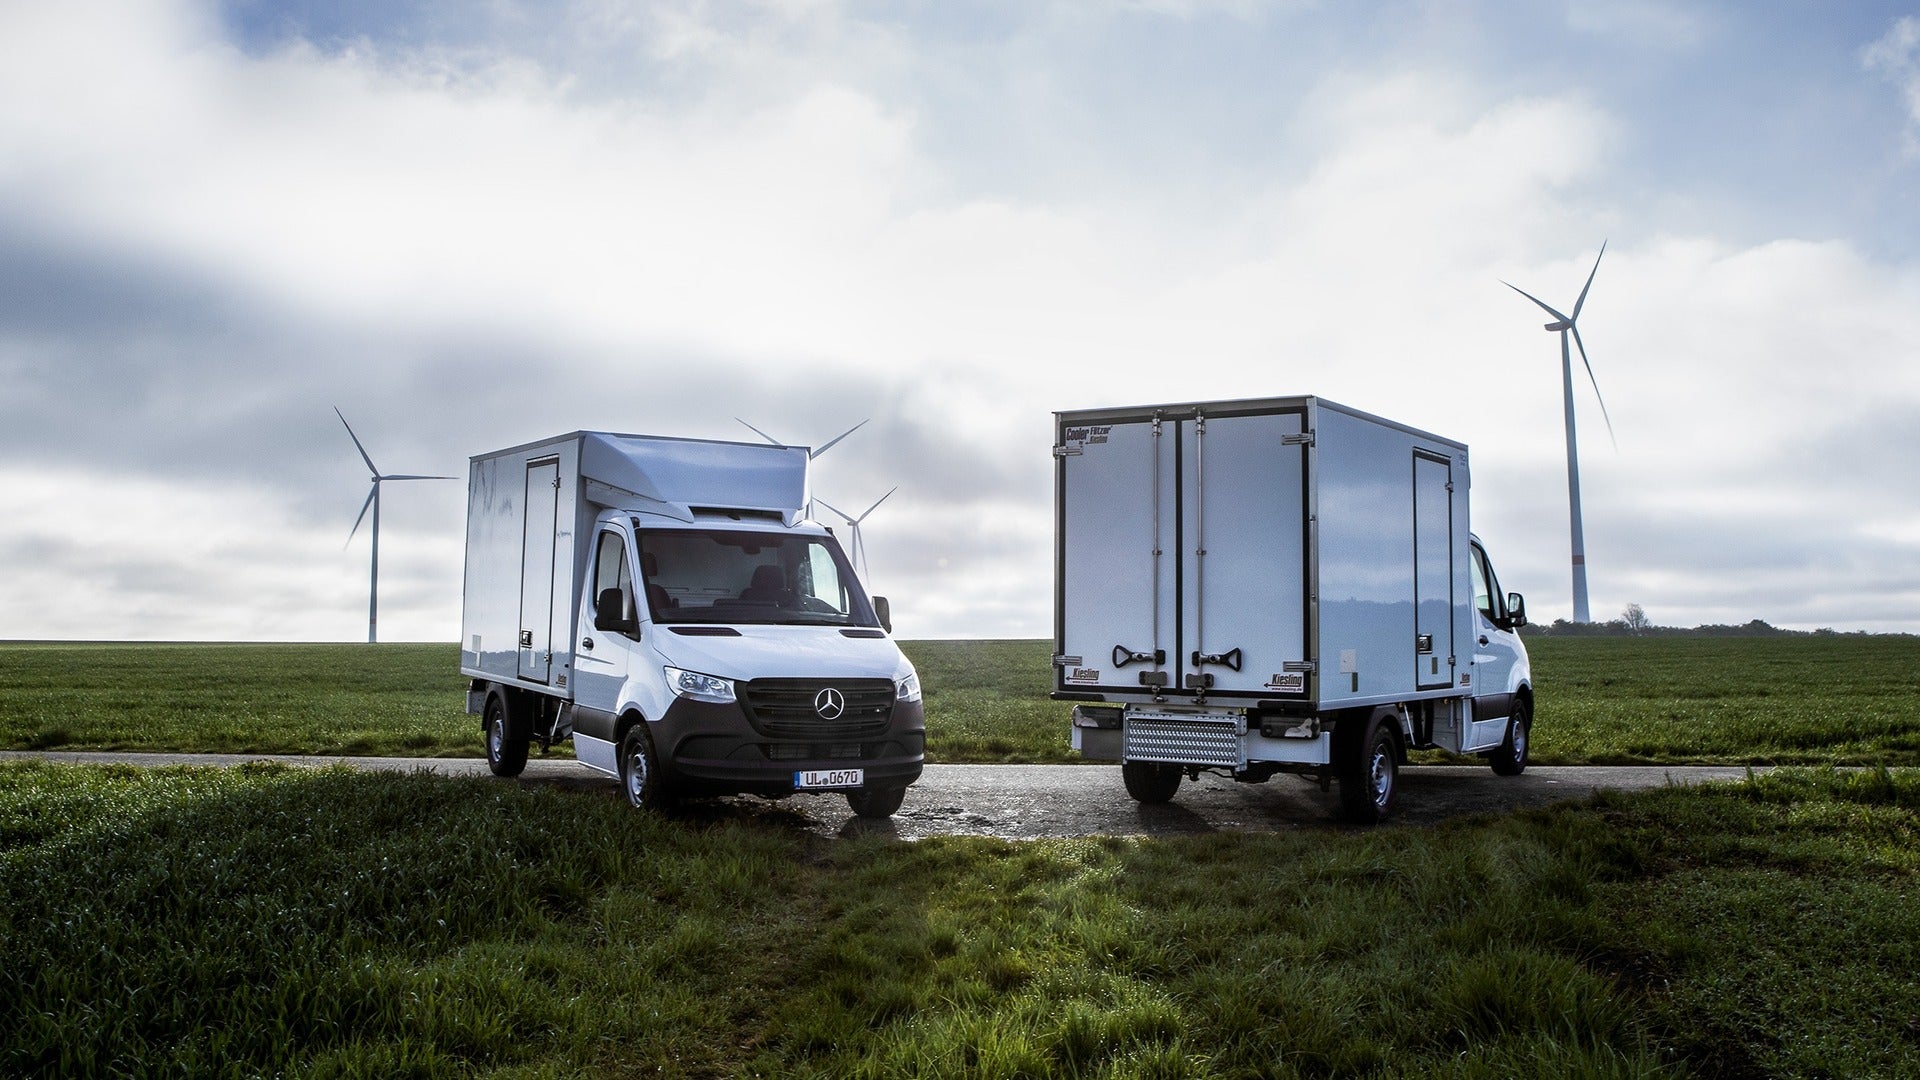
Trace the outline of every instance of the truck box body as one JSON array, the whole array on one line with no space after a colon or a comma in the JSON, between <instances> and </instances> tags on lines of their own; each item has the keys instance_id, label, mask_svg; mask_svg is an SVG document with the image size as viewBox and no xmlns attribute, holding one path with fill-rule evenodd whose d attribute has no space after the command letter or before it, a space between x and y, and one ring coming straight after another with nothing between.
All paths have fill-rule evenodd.
<instances>
[{"instance_id":1,"label":"truck box body","mask_svg":"<svg viewBox=\"0 0 1920 1080\"><path fill-rule=\"evenodd\" d=\"M797 520L808 500L807 448L587 432L573 433L475 457L471 460L462 633L462 671L470 676L530 687L566 690L577 636L578 594L588 562L592 521L602 506L628 506L691 522L695 508L731 510Z\"/></svg>"},{"instance_id":2,"label":"truck box body","mask_svg":"<svg viewBox=\"0 0 1920 1080\"><path fill-rule=\"evenodd\" d=\"M1473 751L1505 734L1507 713L1474 724L1476 599L1468 495L1471 473L1465 444L1310 396L1057 412L1055 692L1057 699L1126 706L1122 736L1111 712L1093 713L1101 723L1076 721L1075 742L1088 754L1248 771L1249 765L1300 767L1331 764L1336 720L1380 708L1395 709L1410 743ZM1490 618L1503 618L1507 600L1488 601ZM1503 680L1514 665L1495 663Z\"/></svg>"},{"instance_id":3,"label":"truck box body","mask_svg":"<svg viewBox=\"0 0 1920 1080\"><path fill-rule=\"evenodd\" d=\"M1288 700L1327 709L1459 694L1455 644L1465 638L1469 595L1464 556L1468 541L1468 450L1461 444L1308 397L1220 404L1060 413L1059 654L1057 690L1153 697L1140 675L1165 674L1165 696L1233 701ZM1114 662L1117 655L1161 653L1165 659Z\"/></svg>"},{"instance_id":4,"label":"truck box body","mask_svg":"<svg viewBox=\"0 0 1920 1080\"><path fill-rule=\"evenodd\" d=\"M777 796L808 790L843 790L860 815L886 816L922 769L925 730L916 673L886 632L885 601L868 598L830 530L808 519L808 448L588 432L576 432L471 458L460 670L470 679L468 711L481 714L493 771L510 777L524 767L527 743L572 739L580 764L620 777L637 805L657 805L667 794L749 792Z\"/></svg>"}]
</instances>

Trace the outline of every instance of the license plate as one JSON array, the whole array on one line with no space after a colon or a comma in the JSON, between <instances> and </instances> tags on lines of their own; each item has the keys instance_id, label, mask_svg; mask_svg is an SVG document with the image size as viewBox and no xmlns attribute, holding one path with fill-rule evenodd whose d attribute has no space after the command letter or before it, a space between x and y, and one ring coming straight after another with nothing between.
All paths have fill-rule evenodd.
<instances>
[{"instance_id":1,"label":"license plate","mask_svg":"<svg viewBox=\"0 0 1920 1080\"><path fill-rule=\"evenodd\" d=\"M796 771L793 785L797 789L823 789L852 788L861 786L864 781L863 769L850 769L816 770Z\"/></svg>"}]
</instances>

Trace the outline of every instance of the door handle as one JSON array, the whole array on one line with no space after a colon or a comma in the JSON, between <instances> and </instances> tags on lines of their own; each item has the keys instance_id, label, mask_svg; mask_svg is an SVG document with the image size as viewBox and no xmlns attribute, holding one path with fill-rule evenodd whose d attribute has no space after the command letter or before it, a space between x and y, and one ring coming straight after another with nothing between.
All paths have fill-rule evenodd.
<instances>
[{"instance_id":1,"label":"door handle","mask_svg":"<svg viewBox=\"0 0 1920 1080\"><path fill-rule=\"evenodd\" d=\"M589 637L582 640L582 648L587 651L592 651L594 647L593 639ZM1482 639L1482 643L1484 644L1484 639Z\"/></svg>"}]
</instances>

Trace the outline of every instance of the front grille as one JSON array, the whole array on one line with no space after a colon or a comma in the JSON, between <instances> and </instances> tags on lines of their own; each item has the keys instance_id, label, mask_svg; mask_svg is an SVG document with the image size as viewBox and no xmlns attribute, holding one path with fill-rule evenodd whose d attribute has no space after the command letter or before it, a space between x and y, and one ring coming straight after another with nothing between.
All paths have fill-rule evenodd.
<instances>
[{"instance_id":1,"label":"front grille","mask_svg":"<svg viewBox=\"0 0 1920 1080\"><path fill-rule=\"evenodd\" d=\"M859 739L883 734L889 726L895 695L895 685L888 679L821 680L817 679L757 679L745 684L744 706L750 720L759 731L772 736L820 742ZM816 701L827 688L837 691L844 703L844 711L835 719L822 718L816 709Z\"/></svg>"},{"instance_id":2,"label":"front grille","mask_svg":"<svg viewBox=\"0 0 1920 1080\"><path fill-rule=\"evenodd\" d=\"M1187 764L1238 767L1242 765L1237 725L1230 721L1186 720L1128 717L1125 722L1125 756L1127 760L1154 761Z\"/></svg>"},{"instance_id":3,"label":"front grille","mask_svg":"<svg viewBox=\"0 0 1920 1080\"><path fill-rule=\"evenodd\" d=\"M834 760L860 760L879 756L877 744L828 744L770 743L764 745L764 752L770 761Z\"/></svg>"}]
</instances>

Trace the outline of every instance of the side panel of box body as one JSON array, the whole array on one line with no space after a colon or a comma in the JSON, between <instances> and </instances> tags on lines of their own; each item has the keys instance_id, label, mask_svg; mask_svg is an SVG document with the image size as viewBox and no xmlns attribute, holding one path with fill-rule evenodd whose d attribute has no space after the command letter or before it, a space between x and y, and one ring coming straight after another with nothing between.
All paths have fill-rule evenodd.
<instances>
[{"instance_id":1,"label":"side panel of box body","mask_svg":"<svg viewBox=\"0 0 1920 1080\"><path fill-rule=\"evenodd\" d=\"M1457 695L1471 655L1469 627L1467 451L1462 444L1320 400L1314 418L1315 575L1317 584L1316 660L1319 708L1326 710Z\"/></svg>"}]
</instances>

